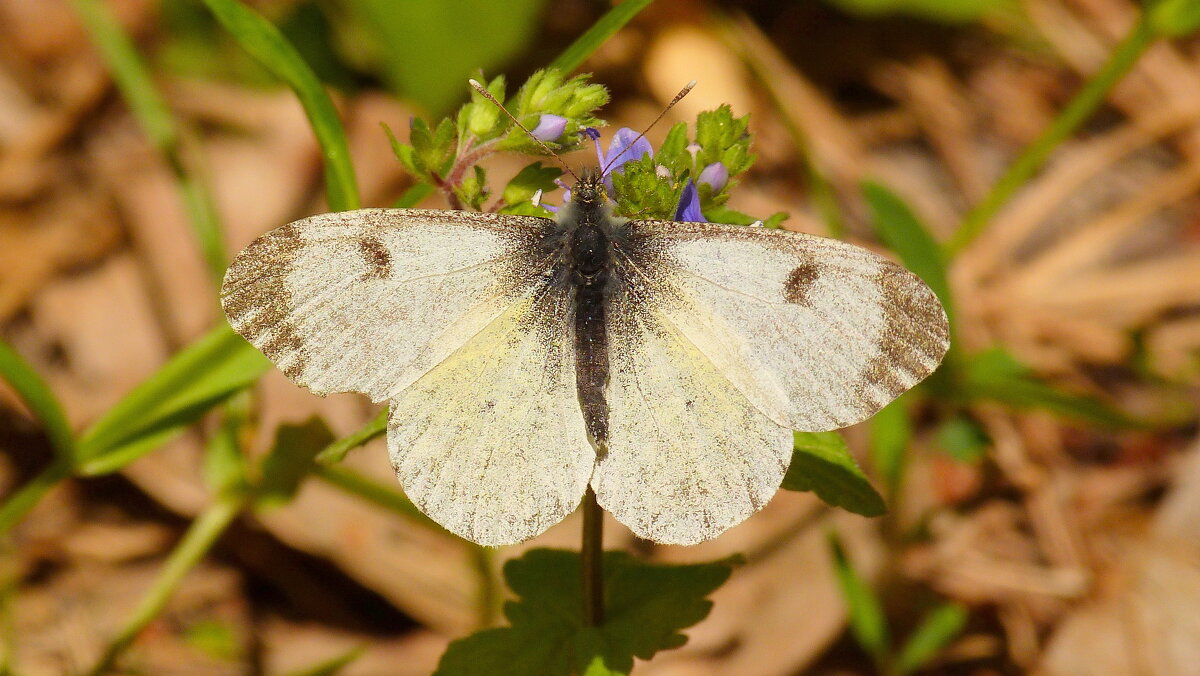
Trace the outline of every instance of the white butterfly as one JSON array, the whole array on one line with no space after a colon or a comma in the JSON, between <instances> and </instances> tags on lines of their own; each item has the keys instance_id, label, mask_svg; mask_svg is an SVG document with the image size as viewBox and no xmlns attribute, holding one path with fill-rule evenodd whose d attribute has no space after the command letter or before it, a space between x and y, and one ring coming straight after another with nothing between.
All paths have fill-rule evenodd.
<instances>
[{"instance_id":1,"label":"white butterfly","mask_svg":"<svg viewBox=\"0 0 1200 676\"><path fill-rule=\"evenodd\" d=\"M265 234L239 254L225 277L221 301L231 324L293 380L319 393L357 391L390 405L387 439L392 463L407 495L423 512L454 533L486 546L516 543L538 535L573 511L590 484L602 506L639 536L665 543L691 544L715 537L760 509L778 489L792 455L792 430L825 431L864 420L935 369L948 347L947 318L932 291L912 273L864 249L831 239L783 231L720 224L621 219L613 216L599 174L587 174L556 218L416 209L369 209L311 216Z\"/></svg>"}]
</instances>

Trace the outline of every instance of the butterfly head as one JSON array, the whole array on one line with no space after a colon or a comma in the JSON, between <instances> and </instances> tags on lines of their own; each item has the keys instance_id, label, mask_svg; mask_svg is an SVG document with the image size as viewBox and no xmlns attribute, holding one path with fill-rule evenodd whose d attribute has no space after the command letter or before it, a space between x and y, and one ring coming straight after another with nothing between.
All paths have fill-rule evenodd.
<instances>
[{"instance_id":1,"label":"butterfly head","mask_svg":"<svg viewBox=\"0 0 1200 676\"><path fill-rule=\"evenodd\" d=\"M602 174L598 168L583 171L580 178L571 189L570 202L579 205L604 205L610 201L604 182Z\"/></svg>"}]
</instances>

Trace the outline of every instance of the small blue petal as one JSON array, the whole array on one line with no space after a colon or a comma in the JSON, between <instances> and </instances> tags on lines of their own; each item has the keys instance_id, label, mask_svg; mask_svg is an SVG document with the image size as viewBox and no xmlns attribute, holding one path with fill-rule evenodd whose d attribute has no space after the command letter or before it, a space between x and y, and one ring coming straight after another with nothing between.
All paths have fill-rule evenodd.
<instances>
[{"instance_id":1,"label":"small blue petal","mask_svg":"<svg viewBox=\"0 0 1200 676\"><path fill-rule=\"evenodd\" d=\"M557 141L563 134L567 125L568 119L562 116L551 114L541 114L538 125L531 131L531 135L539 140L546 142Z\"/></svg>"},{"instance_id":2,"label":"small blue petal","mask_svg":"<svg viewBox=\"0 0 1200 676\"><path fill-rule=\"evenodd\" d=\"M617 171L627 162L637 160L644 156L653 154L653 149L649 141L643 137L639 138L640 134L629 128L623 127L615 133L603 162L602 167L606 175Z\"/></svg>"},{"instance_id":3,"label":"small blue petal","mask_svg":"<svg viewBox=\"0 0 1200 676\"><path fill-rule=\"evenodd\" d=\"M714 193L718 193L725 187L729 176L727 168L720 162L715 162L705 167L700 173L697 179L697 183L706 183L711 187Z\"/></svg>"},{"instance_id":4,"label":"small blue petal","mask_svg":"<svg viewBox=\"0 0 1200 676\"><path fill-rule=\"evenodd\" d=\"M682 222L707 222L701 211L700 206L698 190L693 182L690 179L685 186L675 213L674 220Z\"/></svg>"}]
</instances>

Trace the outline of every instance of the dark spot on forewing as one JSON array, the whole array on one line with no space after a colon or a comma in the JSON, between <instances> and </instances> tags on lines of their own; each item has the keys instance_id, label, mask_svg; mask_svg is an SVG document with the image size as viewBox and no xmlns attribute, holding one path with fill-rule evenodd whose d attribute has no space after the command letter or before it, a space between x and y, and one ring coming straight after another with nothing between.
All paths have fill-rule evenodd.
<instances>
[{"instance_id":1,"label":"dark spot on forewing","mask_svg":"<svg viewBox=\"0 0 1200 676\"><path fill-rule=\"evenodd\" d=\"M370 279L384 279L390 277L392 270L392 257L382 241L374 237L365 237L359 241L359 248L368 268L365 278Z\"/></svg>"},{"instance_id":2,"label":"dark spot on forewing","mask_svg":"<svg viewBox=\"0 0 1200 676\"><path fill-rule=\"evenodd\" d=\"M286 284L287 276L298 251L305 245L295 225L287 225L270 232L259 238L238 255L226 275L222 291L222 305L232 327L281 368L285 375L294 380L303 372L305 364L303 341L289 319L294 302Z\"/></svg>"},{"instance_id":3,"label":"dark spot on forewing","mask_svg":"<svg viewBox=\"0 0 1200 676\"><path fill-rule=\"evenodd\" d=\"M879 353L869 362L863 374L863 385L880 388L888 397L885 402L871 401L872 406L879 406L896 397L930 374L937 367L948 346L948 326L946 317L935 295L910 272L890 263L882 266L875 280L882 289L882 309L884 313L884 326L879 336Z\"/></svg>"},{"instance_id":4,"label":"dark spot on forewing","mask_svg":"<svg viewBox=\"0 0 1200 676\"><path fill-rule=\"evenodd\" d=\"M803 264L792 270L784 284L784 295L786 302L806 306L809 290L820 276L819 268L813 264Z\"/></svg>"}]
</instances>

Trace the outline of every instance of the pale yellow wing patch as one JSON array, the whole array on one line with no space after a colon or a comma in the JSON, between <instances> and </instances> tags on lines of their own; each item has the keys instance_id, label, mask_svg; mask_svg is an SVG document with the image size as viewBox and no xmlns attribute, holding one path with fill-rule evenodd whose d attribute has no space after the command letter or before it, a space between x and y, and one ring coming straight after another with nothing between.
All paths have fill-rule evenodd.
<instances>
[{"instance_id":1,"label":"pale yellow wing patch","mask_svg":"<svg viewBox=\"0 0 1200 676\"><path fill-rule=\"evenodd\" d=\"M647 296L708 360L766 415L787 428L823 432L861 422L937 368L949 344L946 316L933 292L914 274L864 249L835 240L790 232L716 224L634 221L631 236L647 254L632 258L618 253L618 266L630 284L643 287Z\"/></svg>"},{"instance_id":2,"label":"pale yellow wing patch","mask_svg":"<svg viewBox=\"0 0 1200 676\"><path fill-rule=\"evenodd\" d=\"M599 460L591 484L601 505L639 536L663 543L692 544L715 537L750 516L768 501L780 485L791 456L791 432L760 412L705 356L653 306L637 302L635 288L630 293L614 299L610 335L609 432L607 454Z\"/></svg>"},{"instance_id":3,"label":"pale yellow wing patch","mask_svg":"<svg viewBox=\"0 0 1200 676\"><path fill-rule=\"evenodd\" d=\"M533 286L550 262L536 260L536 241L547 219L447 211L366 209L313 216L266 233L240 253L227 271L222 290L222 305L232 326L271 359L289 378L319 394L356 390L380 402L399 392L459 347Z\"/></svg>"},{"instance_id":4,"label":"pale yellow wing patch","mask_svg":"<svg viewBox=\"0 0 1200 676\"><path fill-rule=\"evenodd\" d=\"M596 453L587 442L584 420L577 400L567 294L532 294L514 304L459 349L391 400L387 438L392 462L406 494L426 514L452 532L477 543L492 546L514 544L539 534L577 508L591 475Z\"/></svg>"}]
</instances>

